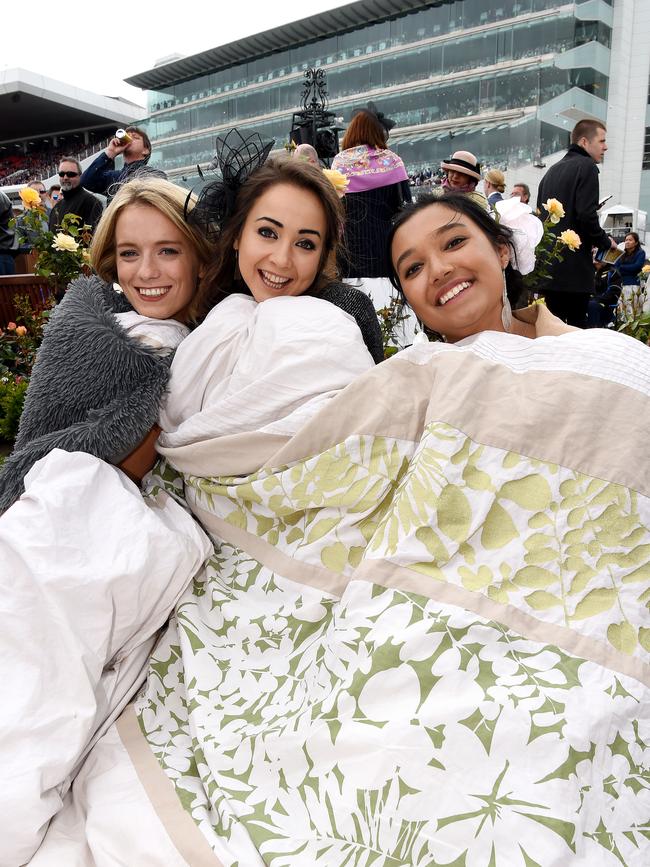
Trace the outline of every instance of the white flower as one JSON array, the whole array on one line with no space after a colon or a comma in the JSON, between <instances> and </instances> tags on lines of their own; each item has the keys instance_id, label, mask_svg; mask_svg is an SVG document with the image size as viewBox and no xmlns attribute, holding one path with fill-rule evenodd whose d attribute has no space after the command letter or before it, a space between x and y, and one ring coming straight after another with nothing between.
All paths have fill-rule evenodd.
<instances>
[{"instance_id":1,"label":"white flower","mask_svg":"<svg viewBox=\"0 0 650 867\"><path fill-rule=\"evenodd\" d=\"M506 226L512 230L513 234L512 242L514 246L516 261L511 264L523 275L531 273L535 266L535 250L543 235L543 224L532 212L532 208L515 196L496 202L495 206L500 224Z\"/></svg>"},{"instance_id":2,"label":"white flower","mask_svg":"<svg viewBox=\"0 0 650 867\"><path fill-rule=\"evenodd\" d=\"M60 231L55 237L52 243L51 247L56 250L61 251L73 252L77 250L79 246L78 242L71 236Z\"/></svg>"}]
</instances>

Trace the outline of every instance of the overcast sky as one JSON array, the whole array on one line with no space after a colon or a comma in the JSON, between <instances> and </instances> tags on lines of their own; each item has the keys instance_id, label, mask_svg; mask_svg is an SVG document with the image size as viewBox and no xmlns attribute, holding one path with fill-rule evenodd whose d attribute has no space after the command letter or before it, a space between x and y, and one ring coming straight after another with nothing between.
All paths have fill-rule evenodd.
<instances>
[{"instance_id":1,"label":"overcast sky","mask_svg":"<svg viewBox=\"0 0 650 867\"><path fill-rule=\"evenodd\" d=\"M83 0L77 3L56 4L43 0L10 3L12 12L3 36L0 51L0 67L5 68L20 67L100 94L125 97L141 105L145 104L144 92L125 84L123 79L152 67L157 59L175 53L189 55L329 9L344 5L350 0L237 0L160 0L156 4L125 2L109 3L96 0Z\"/></svg>"}]
</instances>

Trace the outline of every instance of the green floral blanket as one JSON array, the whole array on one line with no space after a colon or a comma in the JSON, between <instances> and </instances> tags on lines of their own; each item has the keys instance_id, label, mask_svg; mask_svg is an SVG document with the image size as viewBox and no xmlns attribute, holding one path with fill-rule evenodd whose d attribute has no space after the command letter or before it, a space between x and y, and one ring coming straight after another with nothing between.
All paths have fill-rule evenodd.
<instances>
[{"instance_id":1,"label":"green floral blanket","mask_svg":"<svg viewBox=\"0 0 650 867\"><path fill-rule=\"evenodd\" d=\"M197 474L196 443L174 451L159 466L152 485L182 496L214 540L214 555L182 598L151 663L148 680L136 706L141 733L220 865L453 865L457 867L648 864L650 841L650 512L647 446L650 359L646 348L617 335L580 333L531 341L490 334L454 347L421 347L379 366L341 393L295 437L261 444L258 434L239 434L238 447L214 442L214 461L231 461L233 471L209 477Z\"/></svg>"}]
</instances>

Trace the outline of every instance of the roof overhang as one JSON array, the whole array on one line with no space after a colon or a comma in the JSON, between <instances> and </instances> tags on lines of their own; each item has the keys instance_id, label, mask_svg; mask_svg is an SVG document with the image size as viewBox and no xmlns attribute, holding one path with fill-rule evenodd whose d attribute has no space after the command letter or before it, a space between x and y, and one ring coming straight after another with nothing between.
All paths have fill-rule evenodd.
<instances>
[{"instance_id":1,"label":"roof overhang","mask_svg":"<svg viewBox=\"0 0 650 867\"><path fill-rule=\"evenodd\" d=\"M433 6L440 6L453 0L428 0L358 0L352 3L293 22L193 55L158 66L125 79L127 83L145 90L160 90L178 83L275 53L288 48L310 43L322 38L357 29L362 26L395 18L402 14Z\"/></svg>"},{"instance_id":2,"label":"roof overhang","mask_svg":"<svg viewBox=\"0 0 650 867\"><path fill-rule=\"evenodd\" d=\"M23 69L0 69L0 115L4 120L0 142L8 142L51 134L60 134L114 124L123 125L137 121L146 115L146 109L123 99L99 95Z\"/></svg>"}]
</instances>

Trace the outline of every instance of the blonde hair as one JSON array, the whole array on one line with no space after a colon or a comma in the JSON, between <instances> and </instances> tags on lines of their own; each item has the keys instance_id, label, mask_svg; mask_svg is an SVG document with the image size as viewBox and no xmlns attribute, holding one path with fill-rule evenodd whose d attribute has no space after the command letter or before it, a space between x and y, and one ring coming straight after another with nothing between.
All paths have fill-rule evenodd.
<instances>
[{"instance_id":1,"label":"blonde hair","mask_svg":"<svg viewBox=\"0 0 650 867\"><path fill-rule=\"evenodd\" d=\"M186 203L188 199L188 191L166 180L159 178L146 178L133 180L123 185L102 216L91 243L90 251L92 267L99 277L106 282L111 283L117 280L117 271L115 241L115 229L117 220L121 212L130 205L145 205L156 209L169 219L189 243L197 258L199 265L208 266L214 254L214 248L197 227L188 224L185 218ZM188 321L196 321L197 307L197 297L196 292L187 310ZM196 200L192 195L187 207L188 213L193 208Z\"/></svg>"}]
</instances>

